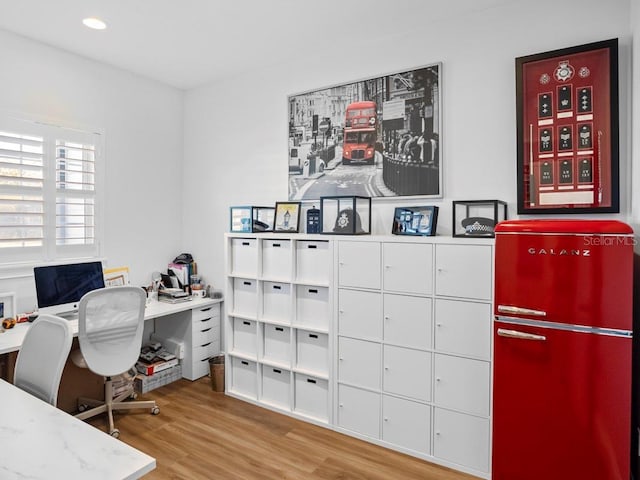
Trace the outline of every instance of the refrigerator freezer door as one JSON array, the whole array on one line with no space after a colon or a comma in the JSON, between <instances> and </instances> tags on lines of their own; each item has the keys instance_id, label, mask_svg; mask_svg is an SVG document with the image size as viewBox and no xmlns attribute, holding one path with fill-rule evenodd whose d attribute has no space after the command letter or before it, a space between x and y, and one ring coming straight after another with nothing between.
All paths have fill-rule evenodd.
<instances>
[{"instance_id":1,"label":"refrigerator freezer door","mask_svg":"<svg viewBox=\"0 0 640 480\"><path fill-rule=\"evenodd\" d=\"M492 480L590 479L605 480L629 480L631 390L630 386L631 338L567 331L505 323L497 320L494 326L494 384Z\"/></svg>"}]
</instances>

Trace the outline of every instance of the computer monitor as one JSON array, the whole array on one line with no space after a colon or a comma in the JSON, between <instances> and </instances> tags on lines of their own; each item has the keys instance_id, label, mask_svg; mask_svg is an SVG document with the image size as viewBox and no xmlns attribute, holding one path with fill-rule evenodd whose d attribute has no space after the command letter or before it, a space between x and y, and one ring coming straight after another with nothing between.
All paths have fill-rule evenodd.
<instances>
[{"instance_id":1,"label":"computer monitor","mask_svg":"<svg viewBox=\"0 0 640 480\"><path fill-rule=\"evenodd\" d=\"M90 291L105 287L102 264L99 260L94 262L57 265L38 267L34 267L34 276L39 313L47 313L62 316L72 315L77 312L79 299Z\"/></svg>"}]
</instances>

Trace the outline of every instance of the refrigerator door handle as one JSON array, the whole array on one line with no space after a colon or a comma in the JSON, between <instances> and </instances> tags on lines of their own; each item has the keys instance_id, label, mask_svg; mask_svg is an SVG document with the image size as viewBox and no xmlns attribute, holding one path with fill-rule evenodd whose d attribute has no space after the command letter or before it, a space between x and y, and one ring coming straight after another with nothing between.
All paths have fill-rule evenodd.
<instances>
[{"instance_id":1,"label":"refrigerator door handle","mask_svg":"<svg viewBox=\"0 0 640 480\"><path fill-rule=\"evenodd\" d=\"M505 329L499 328L497 331L498 336L510 338L527 340L540 341L546 341L546 336L527 333L514 330Z\"/></svg>"},{"instance_id":2,"label":"refrigerator door handle","mask_svg":"<svg viewBox=\"0 0 640 480\"><path fill-rule=\"evenodd\" d=\"M497 310L501 313L507 313L523 315L537 316L546 317L546 312L544 311L537 310L521 307L505 305L498 305Z\"/></svg>"}]
</instances>

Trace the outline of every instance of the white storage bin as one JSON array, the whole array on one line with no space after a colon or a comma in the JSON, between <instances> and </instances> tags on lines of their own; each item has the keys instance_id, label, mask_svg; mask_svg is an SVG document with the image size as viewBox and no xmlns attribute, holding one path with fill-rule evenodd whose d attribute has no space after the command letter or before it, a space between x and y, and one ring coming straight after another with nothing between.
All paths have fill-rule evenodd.
<instances>
[{"instance_id":1,"label":"white storage bin","mask_svg":"<svg viewBox=\"0 0 640 480\"><path fill-rule=\"evenodd\" d=\"M270 279L288 281L291 279L292 268L291 241L287 240L275 240L263 240L262 247L262 277Z\"/></svg>"},{"instance_id":2,"label":"white storage bin","mask_svg":"<svg viewBox=\"0 0 640 480\"><path fill-rule=\"evenodd\" d=\"M233 312L238 315L243 315L251 317L256 317L257 313L257 281L252 279L242 278L234 278L233 301Z\"/></svg>"},{"instance_id":3,"label":"white storage bin","mask_svg":"<svg viewBox=\"0 0 640 480\"><path fill-rule=\"evenodd\" d=\"M294 408L295 412L303 415L310 416L318 420L328 422L328 381L303 374L295 373L295 379Z\"/></svg>"},{"instance_id":4,"label":"white storage bin","mask_svg":"<svg viewBox=\"0 0 640 480\"><path fill-rule=\"evenodd\" d=\"M257 277L257 240L254 238L233 238L231 241L231 273L236 276L240 275L252 277Z\"/></svg>"},{"instance_id":5,"label":"white storage bin","mask_svg":"<svg viewBox=\"0 0 640 480\"><path fill-rule=\"evenodd\" d=\"M263 318L288 323L290 322L291 303L292 301L290 293L292 287L287 283L265 282L262 284L263 290L263 309L262 314Z\"/></svg>"},{"instance_id":6,"label":"white storage bin","mask_svg":"<svg viewBox=\"0 0 640 480\"><path fill-rule=\"evenodd\" d=\"M233 351L237 353L241 353L253 356L255 356L257 348L256 343L257 334L256 327L256 323L257 322L239 318L233 318Z\"/></svg>"},{"instance_id":7,"label":"white storage bin","mask_svg":"<svg viewBox=\"0 0 640 480\"><path fill-rule=\"evenodd\" d=\"M264 359L287 364L290 365L291 358L290 337L290 328L274 325L264 324L263 329L264 355Z\"/></svg>"},{"instance_id":8,"label":"white storage bin","mask_svg":"<svg viewBox=\"0 0 640 480\"><path fill-rule=\"evenodd\" d=\"M231 392L247 396L257 400L257 378L256 363L248 360L232 357L231 362Z\"/></svg>"},{"instance_id":9,"label":"white storage bin","mask_svg":"<svg viewBox=\"0 0 640 480\"><path fill-rule=\"evenodd\" d=\"M328 374L328 335L319 333L310 332L302 330L297 330L297 367L301 369L317 372L321 374Z\"/></svg>"},{"instance_id":10,"label":"white storage bin","mask_svg":"<svg viewBox=\"0 0 640 480\"><path fill-rule=\"evenodd\" d=\"M297 281L323 284L328 284L331 280L330 274L333 260L330 256L329 241L298 241L296 244L296 277Z\"/></svg>"},{"instance_id":11,"label":"white storage bin","mask_svg":"<svg viewBox=\"0 0 640 480\"><path fill-rule=\"evenodd\" d=\"M330 322L329 293L329 289L325 287L321 287L298 285L296 288L296 324L315 328L328 330Z\"/></svg>"},{"instance_id":12,"label":"white storage bin","mask_svg":"<svg viewBox=\"0 0 640 480\"><path fill-rule=\"evenodd\" d=\"M290 372L284 369L262 365L262 391L261 400L272 405L285 409L290 409Z\"/></svg>"}]
</instances>

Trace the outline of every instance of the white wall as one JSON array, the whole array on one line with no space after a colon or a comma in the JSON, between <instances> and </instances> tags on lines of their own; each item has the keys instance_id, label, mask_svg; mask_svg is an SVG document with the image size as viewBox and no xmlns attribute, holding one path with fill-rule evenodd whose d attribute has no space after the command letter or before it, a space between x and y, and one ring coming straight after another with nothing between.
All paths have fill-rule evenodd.
<instances>
[{"instance_id":1,"label":"white wall","mask_svg":"<svg viewBox=\"0 0 640 480\"><path fill-rule=\"evenodd\" d=\"M379 43L357 50L357 55L340 45L270 68L248 73L187 92L185 103L185 249L194 253L204 275L217 287L223 288L223 233L228 230L230 205L272 205L287 198L287 95L443 61L443 130L444 199L428 203L441 205L438 234L451 235L451 201L457 199L502 199L509 202L510 216L515 216L516 186L515 57L616 37L620 38L621 138L622 218L629 216L630 140L629 76L630 40L629 0L539 0L535 2L514 0L498 7L436 24L428 24L428 11L420 12L419 7L410 15L424 15L424 29L387 40L382 31ZM393 206L424 203L404 200L379 200L374 202L374 233L390 233Z\"/></svg>"},{"instance_id":2,"label":"white wall","mask_svg":"<svg viewBox=\"0 0 640 480\"><path fill-rule=\"evenodd\" d=\"M31 115L55 121L60 124L85 125L102 129L105 134L106 179L105 240L102 250L108 266L130 266L132 283L140 285L149 283L152 271L160 269L181 252L182 228L182 186L181 167L183 152L182 136L183 122L183 95L182 91L64 52L0 30L0 110ZM32 277L7 279L13 272L0 268L0 291L15 291L18 295L18 310L23 311L35 308L35 291Z\"/></svg>"}]
</instances>

